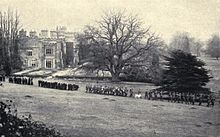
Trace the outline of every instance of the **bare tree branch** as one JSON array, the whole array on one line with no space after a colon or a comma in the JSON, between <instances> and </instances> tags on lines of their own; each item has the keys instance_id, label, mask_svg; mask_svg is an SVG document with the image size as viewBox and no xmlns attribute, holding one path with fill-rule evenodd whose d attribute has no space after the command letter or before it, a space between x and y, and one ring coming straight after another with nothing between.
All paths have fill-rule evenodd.
<instances>
[{"instance_id":1,"label":"bare tree branch","mask_svg":"<svg viewBox=\"0 0 220 137\"><path fill-rule=\"evenodd\" d=\"M92 45L90 50L94 51L92 56L97 59L91 61L99 65L100 65L99 59L102 60L103 65L107 70L111 72L113 79L118 78L124 67L126 65L130 63L135 63L143 62L146 58L143 57L148 51L151 47L160 45L160 38L153 33L150 32L150 27L143 30L141 21L135 16L128 16L122 12L110 12L110 14L106 13L103 15L100 21L96 22L98 27L88 26L84 32L84 36L85 35L89 36L87 38L91 40L91 45Z\"/></svg>"}]
</instances>

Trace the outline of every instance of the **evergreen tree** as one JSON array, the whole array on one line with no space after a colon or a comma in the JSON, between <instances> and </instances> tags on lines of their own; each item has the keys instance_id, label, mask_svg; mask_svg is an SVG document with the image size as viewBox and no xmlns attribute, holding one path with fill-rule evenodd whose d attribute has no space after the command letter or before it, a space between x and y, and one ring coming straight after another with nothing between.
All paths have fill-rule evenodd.
<instances>
[{"instance_id":1,"label":"evergreen tree","mask_svg":"<svg viewBox=\"0 0 220 137\"><path fill-rule=\"evenodd\" d=\"M209 89L204 87L211 77L208 75L208 71L204 67L205 63L203 61L199 60L194 56L189 53L184 52L180 50L176 50L171 52L169 57L165 57L166 63L166 68L164 71L163 77L160 89L168 91L179 92L188 92L192 93L199 92L209 92Z\"/></svg>"}]
</instances>

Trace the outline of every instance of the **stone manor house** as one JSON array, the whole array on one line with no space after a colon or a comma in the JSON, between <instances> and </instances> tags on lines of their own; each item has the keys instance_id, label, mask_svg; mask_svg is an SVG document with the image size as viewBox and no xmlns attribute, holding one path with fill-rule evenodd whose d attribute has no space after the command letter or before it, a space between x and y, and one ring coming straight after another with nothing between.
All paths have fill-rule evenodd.
<instances>
[{"instance_id":1,"label":"stone manor house","mask_svg":"<svg viewBox=\"0 0 220 137\"><path fill-rule=\"evenodd\" d=\"M55 69L60 69L68 67L75 67L78 65L79 61L79 55L78 57L79 50L74 42L74 33L72 32L68 32L66 28L67 27L57 27L55 31L42 30L38 35L36 31L30 31L28 37L26 31L22 29L19 33L20 43L19 41L20 47L20 52L23 63L23 68L26 69L30 68Z\"/></svg>"}]
</instances>

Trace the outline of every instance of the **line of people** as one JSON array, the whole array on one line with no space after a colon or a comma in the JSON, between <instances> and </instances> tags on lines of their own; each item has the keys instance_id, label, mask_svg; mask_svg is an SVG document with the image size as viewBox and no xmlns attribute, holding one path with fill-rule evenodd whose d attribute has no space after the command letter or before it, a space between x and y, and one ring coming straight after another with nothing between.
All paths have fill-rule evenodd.
<instances>
[{"instance_id":1,"label":"line of people","mask_svg":"<svg viewBox=\"0 0 220 137\"><path fill-rule=\"evenodd\" d=\"M33 78L25 77L24 77L10 76L9 79L9 83L21 84L26 85L33 85Z\"/></svg>"},{"instance_id":2,"label":"line of people","mask_svg":"<svg viewBox=\"0 0 220 137\"><path fill-rule=\"evenodd\" d=\"M5 82L5 76L4 75L0 75L0 82Z\"/></svg>"},{"instance_id":3,"label":"line of people","mask_svg":"<svg viewBox=\"0 0 220 137\"><path fill-rule=\"evenodd\" d=\"M128 89L126 86L125 88L119 87L111 87L105 86L91 85L87 85L86 88L86 93L102 94L116 96L121 96L125 97L129 96L132 97L133 95L133 91L132 89Z\"/></svg>"},{"instance_id":4,"label":"line of people","mask_svg":"<svg viewBox=\"0 0 220 137\"><path fill-rule=\"evenodd\" d=\"M100 86L98 85L87 85L86 88L86 93L102 94L106 95L119 96L127 97L142 98L150 100L167 100L168 102L181 103L189 104L194 105L197 103L198 105L202 105L202 103L206 103L207 105L207 107L214 106L215 100L214 96L212 94L196 93L191 93L183 92L185 93L175 92L159 91L155 89L148 91L146 91L143 97L140 91L140 90L136 93L137 92L133 92L133 88L129 89L126 87L125 88L119 87Z\"/></svg>"},{"instance_id":5,"label":"line of people","mask_svg":"<svg viewBox=\"0 0 220 137\"><path fill-rule=\"evenodd\" d=\"M202 103L206 103L207 105L207 107L212 106L214 106L215 100L213 94L209 93L196 93L182 92L160 91L156 90L152 90L150 91L146 91L145 93L145 97L143 98L150 100L168 100L168 102L180 103L191 104L193 105L197 103L198 105L202 105Z\"/></svg>"},{"instance_id":6,"label":"line of people","mask_svg":"<svg viewBox=\"0 0 220 137\"><path fill-rule=\"evenodd\" d=\"M63 90L73 90L71 91L75 90L78 90L79 86L75 84L70 84L55 82L51 82L43 80L38 80L38 86L40 87L49 88Z\"/></svg>"}]
</instances>

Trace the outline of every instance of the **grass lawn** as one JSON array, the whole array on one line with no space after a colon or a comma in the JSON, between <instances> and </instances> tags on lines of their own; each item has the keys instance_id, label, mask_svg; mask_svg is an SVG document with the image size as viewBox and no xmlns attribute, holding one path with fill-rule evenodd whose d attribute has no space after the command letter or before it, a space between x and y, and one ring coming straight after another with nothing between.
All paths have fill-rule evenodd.
<instances>
[{"instance_id":1,"label":"grass lawn","mask_svg":"<svg viewBox=\"0 0 220 137\"><path fill-rule=\"evenodd\" d=\"M159 101L152 101L141 99L137 99L125 97L120 97L90 94L85 93L85 83L76 83L80 85L79 91L66 91L50 89L40 88L36 86L19 85L7 83L4 83L4 87L0 87L0 96L1 100L12 99L18 109L19 116L31 114L34 120L42 121L48 125L53 126L67 136L75 137L220 137L220 106L217 102L214 108L210 108L203 106L197 106ZM140 88L143 90L147 90L144 88L153 88L150 86L137 85L136 88ZM35 80L35 85L37 84Z\"/></svg>"}]
</instances>

